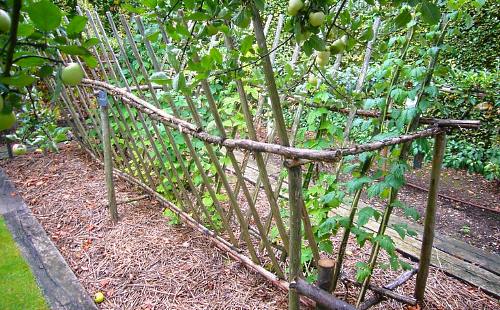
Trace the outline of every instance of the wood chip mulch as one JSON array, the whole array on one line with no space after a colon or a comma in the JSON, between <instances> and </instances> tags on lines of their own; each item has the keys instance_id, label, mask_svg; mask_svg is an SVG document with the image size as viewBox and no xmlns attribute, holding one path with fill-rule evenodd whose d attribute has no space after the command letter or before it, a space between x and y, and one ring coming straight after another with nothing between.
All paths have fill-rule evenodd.
<instances>
[{"instance_id":1,"label":"wood chip mulch","mask_svg":"<svg viewBox=\"0 0 500 310\"><path fill-rule=\"evenodd\" d=\"M153 199L119 205L120 222L114 226L108 219L104 174L99 166L94 163L74 143L62 148L60 154L34 154L18 157L11 161L3 160L0 164L15 184L18 190L85 288L91 296L99 290L106 295L106 301L98 306L102 309L287 309L287 295L274 288L263 279L229 258L215 247L206 237L188 227L168 225L168 219L163 216L159 205ZM120 180L116 180L117 202L124 201L143 195L139 190Z\"/></svg>"},{"instance_id":2,"label":"wood chip mulch","mask_svg":"<svg viewBox=\"0 0 500 310\"><path fill-rule=\"evenodd\" d=\"M114 225L109 221L103 170L89 159L75 142L62 147L60 154L31 154L0 162L1 166L13 181L26 202L61 252L90 295L102 290L106 297L106 301L98 306L103 309L287 309L287 295L265 282L263 278L230 259L213 245L207 237L182 225L172 226L162 214L160 206L153 200L144 200L119 205L120 222ZM447 276L435 268L431 268L426 295L425 309L500 309L500 304L498 300L485 294L479 289ZM117 202L129 200L144 194L126 182L116 179ZM348 249L354 259L346 261L346 272L351 273L354 262L369 256L369 246L360 249L351 244ZM403 306L395 301L385 301L373 309L399 309L416 310L421 308ZM339 287L339 293L352 302L357 288ZM388 277L375 274L373 283L380 285L394 279L394 274L388 273ZM412 294L415 278L396 290L408 295Z\"/></svg>"}]
</instances>

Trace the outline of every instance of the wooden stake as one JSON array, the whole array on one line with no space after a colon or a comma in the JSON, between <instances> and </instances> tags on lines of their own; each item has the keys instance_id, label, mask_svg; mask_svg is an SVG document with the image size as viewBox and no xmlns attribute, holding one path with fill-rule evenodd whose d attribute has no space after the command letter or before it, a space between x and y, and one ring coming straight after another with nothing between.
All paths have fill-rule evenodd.
<instances>
[{"instance_id":1,"label":"wooden stake","mask_svg":"<svg viewBox=\"0 0 500 310\"><path fill-rule=\"evenodd\" d=\"M103 91L101 91L98 96L98 100L100 107L101 124L102 130L103 144L104 162L104 166L106 177L106 183L108 200L108 204L111 220L116 223L118 220L118 214L116 201L115 190L113 180L113 167L111 151L110 128L109 122L108 105L107 94Z\"/></svg>"},{"instance_id":2,"label":"wooden stake","mask_svg":"<svg viewBox=\"0 0 500 310\"><path fill-rule=\"evenodd\" d=\"M332 286L333 270L334 272L335 261L331 259L320 259L318 262L318 275L317 286L322 289L328 292L331 292ZM318 303L316 306L316 310L323 310L328 309Z\"/></svg>"},{"instance_id":3,"label":"wooden stake","mask_svg":"<svg viewBox=\"0 0 500 310\"><path fill-rule=\"evenodd\" d=\"M433 244L435 225L436 201L439 188L439 183L440 175L443 159L444 151L446 143L446 133L440 133L435 138L434 152L433 157L431 175L430 186L427 203L426 211L422 244L420 256L419 270L416 279L415 296L418 302L422 302L424 298L426 284L428 276Z\"/></svg>"},{"instance_id":4,"label":"wooden stake","mask_svg":"<svg viewBox=\"0 0 500 310\"><path fill-rule=\"evenodd\" d=\"M289 202L290 221L289 254L290 258L289 273L289 280L295 280L301 273L301 248L302 244L301 235L301 206L303 205L301 171L300 167L288 168ZM287 148L290 144L283 116L282 109L270 57L268 56L262 58L262 66L264 73L267 87L268 95L270 99L274 118L274 123L278 133L281 145ZM259 10L252 3L252 18L256 40L260 50L266 55L268 51ZM289 310L299 310L299 296L296 291L292 289L289 293Z\"/></svg>"}]
</instances>

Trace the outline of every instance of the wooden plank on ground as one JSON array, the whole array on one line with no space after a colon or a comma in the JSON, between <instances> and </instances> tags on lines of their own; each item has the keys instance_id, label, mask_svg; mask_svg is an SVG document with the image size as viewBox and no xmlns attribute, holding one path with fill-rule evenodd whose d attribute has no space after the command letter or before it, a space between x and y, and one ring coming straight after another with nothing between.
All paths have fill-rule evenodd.
<instances>
[{"instance_id":1,"label":"wooden plank on ground","mask_svg":"<svg viewBox=\"0 0 500 310\"><path fill-rule=\"evenodd\" d=\"M431 264L436 267L451 275L480 288L496 296L500 296L500 277L497 275L479 266L453 256L435 247L432 253ZM407 236L405 239L401 239L398 233L390 228L386 228L386 235L390 236L394 241L397 250L404 255L408 255L414 259L418 260L420 253L421 242L419 239ZM371 219L364 227L368 230L374 232L378 231L379 223ZM331 211L346 217L349 213L348 207L343 205L338 208ZM396 223L397 219L391 217L390 223Z\"/></svg>"}]
</instances>

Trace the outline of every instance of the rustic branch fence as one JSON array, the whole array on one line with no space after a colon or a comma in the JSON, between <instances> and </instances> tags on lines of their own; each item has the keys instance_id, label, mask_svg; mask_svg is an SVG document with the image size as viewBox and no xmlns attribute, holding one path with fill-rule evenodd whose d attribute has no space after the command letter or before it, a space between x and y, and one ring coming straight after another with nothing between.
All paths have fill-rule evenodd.
<instances>
[{"instance_id":1,"label":"rustic branch fence","mask_svg":"<svg viewBox=\"0 0 500 310\"><path fill-rule=\"evenodd\" d=\"M80 86L62 88L61 97L68 121L82 146L99 162L104 161L107 170L139 186L174 212L188 225L204 233L223 251L265 277L278 287L290 292L289 309L298 309L299 295L308 296L301 301L309 305L318 304L319 309L365 309L388 297L411 305L423 300L433 240L435 205L446 132L454 128L477 128L479 122L415 118L403 135L360 145L344 145L334 149L318 150L294 147L295 136L305 107L313 109L320 106L297 102L291 131L287 130L283 117L281 101L292 103L295 99L278 93L273 74L273 67L284 21L283 15L277 20L271 52L265 42L273 18L268 17L264 27L258 11L254 8L253 29L260 48L267 87L253 107L245 90L245 83L239 78L234 79L245 124L245 137L235 128L227 128L208 79L203 79L195 92L178 94L184 104L179 107L166 93L171 87L154 84L149 78L152 72L166 72L172 76L177 73L164 57L159 57L145 31L143 20L139 15L129 20L121 15L118 26L109 13L107 22L112 32L108 35L95 11L78 12L88 18L87 36L100 39L93 51L98 60L97 69L90 69ZM405 273L384 287L372 286L369 277L363 282L356 307L338 299L332 294L339 279L350 227L345 228L342 244L335 260L321 259L302 194L313 180L312 173L315 163L324 162L337 163L347 156L402 146L400 159L405 161L410 143L418 138L435 138L431 181L419 268ZM320 270L318 288L302 280L301 260L302 228L308 245L312 249L314 263ZM382 112L358 110L354 104L349 110L325 106L334 113L350 114L346 129L347 139L355 116L381 118L379 133L384 130L385 120L390 118L390 109ZM287 170L288 183L281 174L276 182L270 178L267 165L276 155ZM415 298L398 294L392 291L416 274ZM398 191L391 191L390 200L383 215L378 235L383 235ZM356 86L362 89L376 36L367 44L363 72ZM257 139L256 125L265 121L271 124L264 143ZM257 180L249 180L245 173L248 164L253 156L259 171ZM351 227L363 187L355 192L349 219ZM282 197L286 197L289 222L287 226L280 208ZM114 221L118 218L114 196L110 192L110 211ZM369 264L372 269L377 261L379 246L374 244ZM215 129L209 129L206 120L200 114L201 109L208 110ZM227 49L233 49L237 41L228 36L223 40ZM81 62L78 58L59 54L63 62ZM160 39L164 45L172 44L165 31L161 31ZM373 155L363 162L363 173L368 173ZM299 59L300 48L293 47L292 65ZM269 102L273 114L265 120L264 107ZM97 90L108 95L100 98L100 112L95 96ZM437 55L429 63L429 83ZM275 228L279 237L277 241L270 236L270 228ZM377 19L374 23L374 34L382 21ZM368 289L375 294L368 299L364 298ZM334 70L339 70L341 59L339 55ZM322 136L322 129L318 128L317 136ZM57 85L52 81L51 88L56 89ZM416 125L428 125L421 130ZM219 44L212 39L210 46ZM164 28L158 19L159 29ZM303 167L306 174L302 180Z\"/></svg>"}]
</instances>

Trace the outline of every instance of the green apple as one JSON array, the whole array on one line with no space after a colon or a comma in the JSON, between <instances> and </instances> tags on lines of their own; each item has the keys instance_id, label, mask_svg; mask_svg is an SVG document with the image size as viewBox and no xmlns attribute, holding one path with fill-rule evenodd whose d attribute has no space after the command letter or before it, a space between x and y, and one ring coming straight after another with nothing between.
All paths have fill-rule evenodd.
<instances>
[{"instance_id":1,"label":"green apple","mask_svg":"<svg viewBox=\"0 0 500 310\"><path fill-rule=\"evenodd\" d=\"M6 130L9 129L15 124L16 120L15 114L13 112L6 114L0 113L0 131Z\"/></svg>"},{"instance_id":2,"label":"green apple","mask_svg":"<svg viewBox=\"0 0 500 310\"><path fill-rule=\"evenodd\" d=\"M70 63L63 69L61 74L61 78L64 84L74 86L80 83L81 81L84 77L84 72L80 65L77 63Z\"/></svg>"},{"instance_id":3,"label":"green apple","mask_svg":"<svg viewBox=\"0 0 500 310\"><path fill-rule=\"evenodd\" d=\"M294 16L303 8L304 4L302 1L303 0L289 0L288 7L287 11L290 16Z\"/></svg>"},{"instance_id":4,"label":"green apple","mask_svg":"<svg viewBox=\"0 0 500 310\"><path fill-rule=\"evenodd\" d=\"M339 54L343 52L346 48L347 44L347 36L343 36L343 37L334 41L331 45L329 49L333 54Z\"/></svg>"},{"instance_id":5,"label":"green apple","mask_svg":"<svg viewBox=\"0 0 500 310\"><path fill-rule=\"evenodd\" d=\"M329 62L330 52L328 51L320 51L322 52L318 52L316 56L316 63L321 67L322 67L326 66Z\"/></svg>"},{"instance_id":6,"label":"green apple","mask_svg":"<svg viewBox=\"0 0 500 310\"><path fill-rule=\"evenodd\" d=\"M207 34L210 36L212 36L218 33L218 28L211 23L208 23L207 26Z\"/></svg>"},{"instance_id":7,"label":"green apple","mask_svg":"<svg viewBox=\"0 0 500 310\"><path fill-rule=\"evenodd\" d=\"M9 14L5 11L0 9L0 32L4 32L4 33L9 31L11 26L11 19Z\"/></svg>"},{"instance_id":8,"label":"green apple","mask_svg":"<svg viewBox=\"0 0 500 310\"><path fill-rule=\"evenodd\" d=\"M313 12L309 14L309 22L312 26L317 27L321 26L323 23L325 19L325 15L324 13L320 11L321 12Z\"/></svg>"},{"instance_id":9,"label":"green apple","mask_svg":"<svg viewBox=\"0 0 500 310\"><path fill-rule=\"evenodd\" d=\"M22 144L14 144L12 147L13 154L17 156L21 155L25 155L27 153L27 149L26 145Z\"/></svg>"},{"instance_id":10,"label":"green apple","mask_svg":"<svg viewBox=\"0 0 500 310\"><path fill-rule=\"evenodd\" d=\"M95 293L94 298L95 303L102 303L104 301L105 297L103 293L99 291L100 292Z\"/></svg>"},{"instance_id":11,"label":"green apple","mask_svg":"<svg viewBox=\"0 0 500 310\"><path fill-rule=\"evenodd\" d=\"M312 74L310 74L308 78L308 82L313 86L317 86L318 84L318 80L316 76Z\"/></svg>"}]
</instances>

